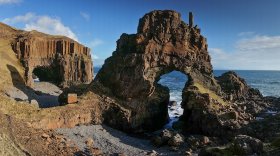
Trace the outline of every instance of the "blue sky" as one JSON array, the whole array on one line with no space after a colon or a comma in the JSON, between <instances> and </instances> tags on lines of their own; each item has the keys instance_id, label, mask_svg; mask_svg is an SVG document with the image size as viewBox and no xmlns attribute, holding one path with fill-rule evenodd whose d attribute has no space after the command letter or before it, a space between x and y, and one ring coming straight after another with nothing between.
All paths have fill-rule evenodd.
<instances>
[{"instance_id":1,"label":"blue sky","mask_svg":"<svg viewBox=\"0 0 280 156\"><path fill-rule=\"evenodd\" d=\"M153 10L159 10L168 9L175 10L181 13L183 20L188 21L188 12L193 11L195 18L195 22L202 30L202 34L207 38L209 49L212 59L212 63L215 69L245 69L268 70L280 70L280 4L280 0L226 0L210 0L208 1L202 0L102 0L5 0L0 0L0 20L3 22L18 28L28 30L36 29L47 33L65 35L75 39L91 48L93 53L94 63L97 66L101 65L105 59L111 55L116 46L116 41L122 33L136 33L138 22L143 15Z\"/></svg>"}]
</instances>

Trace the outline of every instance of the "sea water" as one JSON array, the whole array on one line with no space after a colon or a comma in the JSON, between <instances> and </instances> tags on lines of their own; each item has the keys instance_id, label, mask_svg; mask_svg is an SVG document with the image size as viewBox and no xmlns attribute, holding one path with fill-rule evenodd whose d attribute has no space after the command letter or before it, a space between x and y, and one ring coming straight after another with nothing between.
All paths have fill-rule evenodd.
<instances>
[{"instance_id":1,"label":"sea water","mask_svg":"<svg viewBox=\"0 0 280 156\"><path fill-rule=\"evenodd\" d=\"M244 78L248 85L252 87L252 88L256 88L260 90L261 93L265 96L271 96L280 97L280 71L266 71L246 70L233 70L242 78ZM188 77L180 72L174 71L173 72L166 74L162 76L161 77L158 83L165 86L169 88L170 92L170 101L176 101L177 104L174 106L167 106L169 107L168 111L170 119L169 123L164 127L171 127L174 122L178 120L179 116L183 115L183 110L180 105L182 100L182 91L188 81ZM215 76L219 76L224 73L228 71L226 70L214 70L214 74ZM97 73L98 72L100 68L95 68L95 72Z\"/></svg>"}]
</instances>

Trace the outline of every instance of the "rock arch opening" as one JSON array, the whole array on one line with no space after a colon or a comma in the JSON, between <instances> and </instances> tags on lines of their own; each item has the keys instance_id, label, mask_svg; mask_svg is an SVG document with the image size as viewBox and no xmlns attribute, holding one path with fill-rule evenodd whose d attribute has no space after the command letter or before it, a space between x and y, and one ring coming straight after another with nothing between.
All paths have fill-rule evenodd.
<instances>
[{"instance_id":1,"label":"rock arch opening","mask_svg":"<svg viewBox=\"0 0 280 156\"><path fill-rule=\"evenodd\" d=\"M182 94L184 87L188 85L189 81L189 79L187 75L182 73L183 72L175 71L171 71L171 72L161 75L159 80L157 83L162 86L167 87L169 91L169 96L168 111L169 119L168 123L163 127L167 128L171 128L174 122L178 121L179 117L183 114L183 109L181 106L182 98Z\"/></svg>"}]
</instances>

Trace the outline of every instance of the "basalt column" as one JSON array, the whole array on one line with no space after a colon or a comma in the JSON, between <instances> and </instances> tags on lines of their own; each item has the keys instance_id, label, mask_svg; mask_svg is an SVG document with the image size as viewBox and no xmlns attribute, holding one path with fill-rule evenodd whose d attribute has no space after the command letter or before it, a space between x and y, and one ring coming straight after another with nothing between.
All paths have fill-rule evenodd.
<instances>
[{"instance_id":1,"label":"basalt column","mask_svg":"<svg viewBox=\"0 0 280 156\"><path fill-rule=\"evenodd\" d=\"M93 76L93 67L91 58L90 49L69 38L60 36L53 36L34 31L29 32L21 31L17 36L13 42L12 46L19 59L22 63L25 68L25 77L27 86L32 86L33 82L32 73L35 68L49 68L49 70L53 70L57 71L57 76L53 82L57 82L58 85L64 87L75 84L84 83L91 83Z\"/></svg>"}]
</instances>

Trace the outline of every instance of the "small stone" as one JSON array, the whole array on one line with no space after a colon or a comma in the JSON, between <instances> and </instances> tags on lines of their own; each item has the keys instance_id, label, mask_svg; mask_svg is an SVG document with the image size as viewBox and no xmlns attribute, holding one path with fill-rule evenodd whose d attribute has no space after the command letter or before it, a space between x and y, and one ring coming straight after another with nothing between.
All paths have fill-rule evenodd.
<instances>
[{"instance_id":1,"label":"small stone","mask_svg":"<svg viewBox=\"0 0 280 156\"><path fill-rule=\"evenodd\" d=\"M70 104L77 103L77 94L68 94L67 97L67 103Z\"/></svg>"},{"instance_id":2,"label":"small stone","mask_svg":"<svg viewBox=\"0 0 280 156\"><path fill-rule=\"evenodd\" d=\"M158 156L159 155L155 150L151 150L153 151L147 153L148 156Z\"/></svg>"},{"instance_id":3,"label":"small stone","mask_svg":"<svg viewBox=\"0 0 280 156\"><path fill-rule=\"evenodd\" d=\"M85 144L89 147L93 146L94 142L92 138L88 138L85 142Z\"/></svg>"},{"instance_id":4,"label":"small stone","mask_svg":"<svg viewBox=\"0 0 280 156\"><path fill-rule=\"evenodd\" d=\"M49 138L50 136L48 134L44 133L42 135L43 138Z\"/></svg>"},{"instance_id":5,"label":"small stone","mask_svg":"<svg viewBox=\"0 0 280 156\"><path fill-rule=\"evenodd\" d=\"M33 98L30 102L30 104L36 107L37 108L39 108L39 103L34 99Z\"/></svg>"},{"instance_id":6,"label":"small stone","mask_svg":"<svg viewBox=\"0 0 280 156\"><path fill-rule=\"evenodd\" d=\"M208 137L207 136L203 136L202 139L202 143L204 144L208 144L210 141Z\"/></svg>"}]
</instances>

